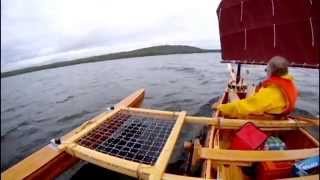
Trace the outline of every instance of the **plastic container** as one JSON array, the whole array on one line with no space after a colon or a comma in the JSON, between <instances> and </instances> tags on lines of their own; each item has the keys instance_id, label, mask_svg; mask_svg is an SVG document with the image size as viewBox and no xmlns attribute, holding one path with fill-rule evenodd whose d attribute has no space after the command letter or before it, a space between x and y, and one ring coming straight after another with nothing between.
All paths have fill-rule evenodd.
<instances>
[{"instance_id":1,"label":"plastic container","mask_svg":"<svg viewBox=\"0 0 320 180\"><path fill-rule=\"evenodd\" d=\"M292 172L294 163L293 161L283 161L281 162L262 162L258 164L257 178L255 179L264 180L269 180L283 178L288 178L293 176Z\"/></svg>"},{"instance_id":2,"label":"plastic container","mask_svg":"<svg viewBox=\"0 0 320 180\"><path fill-rule=\"evenodd\" d=\"M235 134L232 140L231 147L231 149L238 150L254 150L258 149L263 145L267 138L267 135L254 125L253 123L249 122L245 124L235 133Z\"/></svg>"},{"instance_id":3,"label":"plastic container","mask_svg":"<svg viewBox=\"0 0 320 180\"><path fill-rule=\"evenodd\" d=\"M294 171L295 176L304 176L315 173L319 173L320 164L319 161L319 156L314 156L300 161L294 164L293 173Z\"/></svg>"}]
</instances>

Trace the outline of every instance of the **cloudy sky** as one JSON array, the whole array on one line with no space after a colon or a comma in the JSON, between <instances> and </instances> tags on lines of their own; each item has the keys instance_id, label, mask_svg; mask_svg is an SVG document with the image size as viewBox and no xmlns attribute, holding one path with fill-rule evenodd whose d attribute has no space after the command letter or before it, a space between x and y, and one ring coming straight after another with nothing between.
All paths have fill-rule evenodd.
<instances>
[{"instance_id":1,"label":"cloudy sky","mask_svg":"<svg viewBox=\"0 0 320 180\"><path fill-rule=\"evenodd\" d=\"M102 0L1 0L1 71L9 70L46 62L53 62L59 60L66 60L74 58L120 51L129 50L155 45L174 44L192 45L203 48L220 48L216 9L221 0Z\"/></svg>"}]
</instances>

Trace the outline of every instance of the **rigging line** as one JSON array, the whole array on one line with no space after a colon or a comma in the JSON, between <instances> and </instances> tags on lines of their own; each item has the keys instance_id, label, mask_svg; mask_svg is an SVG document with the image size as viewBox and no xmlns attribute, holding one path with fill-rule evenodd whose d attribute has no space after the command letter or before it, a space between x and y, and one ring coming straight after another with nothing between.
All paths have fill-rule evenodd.
<instances>
[{"instance_id":1,"label":"rigging line","mask_svg":"<svg viewBox=\"0 0 320 180\"><path fill-rule=\"evenodd\" d=\"M218 19L220 23L220 20L222 8L220 6L219 12L219 16Z\"/></svg>"},{"instance_id":2,"label":"rigging line","mask_svg":"<svg viewBox=\"0 0 320 180\"><path fill-rule=\"evenodd\" d=\"M276 45L276 31L275 24L273 24L273 46L275 49Z\"/></svg>"},{"instance_id":3,"label":"rigging line","mask_svg":"<svg viewBox=\"0 0 320 180\"><path fill-rule=\"evenodd\" d=\"M245 27L244 36L244 40L245 38L244 45L244 50L248 49L247 48L247 32Z\"/></svg>"},{"instance_id":4,"label":"rigging line","mask_svg":"<svg viewBox=\"0 0 320 180\"><path fill-rule=\"evenodd\" d=\"M275 1L271 0L272 8L272 16L274 16L274 2Z\"/></svg>"},{"instance_id":5,"label":"rigging line","mask_svg":"<svg viewBox=\"0 0 320 180\"><path fill-rule=\"evenodd\" d=\"M240 22L242 22L243 16L243 1L241 1L241 11L240 18Z\"/></svg>"},{"instance_id":6,"label":"rigging line","mask_svg":"<svg viewBox=\"0 0 320 180\"><path fill-rule=\"evenodd\" d=\"M309 1L312 6L312 0L309 0Z\"/></svg>"},{"instance_id":7,"label":"rigging line","mask_svg":"<svg viewBox=\"0 0 320 180\"><path fill-rule=\"evenodd\" d=\"M314 31L312 21L312 17L309 18L309 19L311 31L312 41L312 47L314 47Z\"/></svg>"}]
</instances>

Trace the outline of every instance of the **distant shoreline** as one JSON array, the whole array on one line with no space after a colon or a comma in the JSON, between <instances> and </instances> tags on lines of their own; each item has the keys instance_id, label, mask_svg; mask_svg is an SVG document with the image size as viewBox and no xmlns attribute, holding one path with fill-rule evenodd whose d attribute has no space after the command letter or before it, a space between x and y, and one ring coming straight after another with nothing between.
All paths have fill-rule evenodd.
<instances>
[{"instance_id":1,"label":"distant shoreline","mask_svg":"<svg viewBox=\"0 0 320 180\"><path fill-rule=\"evenodd\" d=\"M1 78L3 78L32 72L37 71L61 67L74 65L86 63L91 63L103 61L117 60L119 59L139 57L163 55L180 54L204 53L211 52L221 52L220 50L212 49L203 49L195 47L190 46L176 45L165 45L163 46L156 46L129 51L123 52L114 53L103 55L89 57L77 59L69 61L58 62L50 64L31 67L15 70L4 72L1 73Z\"/></svg>"}]
</instances>

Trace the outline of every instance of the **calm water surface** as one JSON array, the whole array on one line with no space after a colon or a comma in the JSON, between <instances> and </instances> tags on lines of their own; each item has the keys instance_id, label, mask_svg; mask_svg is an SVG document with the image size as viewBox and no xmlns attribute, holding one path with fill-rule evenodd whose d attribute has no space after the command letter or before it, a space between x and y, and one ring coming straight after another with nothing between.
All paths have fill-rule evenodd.
<instances>
[{"instance_id":1,"label":"calm water surface","mask_svg":"<svg viewBox=\"0 0 320 180\"><path fill-rule=\"evenodd\" d=\"M220 64L220 53L204 53L202 54L172 55L134 58L77 65L40 71L1 79L1 172L7 168L48 143L52 138L61 136L90 118L102 112L107 107L113 105L134 91L140 88L146 88L146 94L144 106L165 110L186 110L189 114L193 114L210 99L220 96L226 86L226 82L229 77L226 64ZM301 97L298 103L298 108L305 110L315 115L319 115L319 81L318 70L307 70L295 68L291 72L295 77L301 92ZM262 80L265 74L262 66L245 66L249 71L248 79L252 82Z\"/></svg>"}]
</instances>

